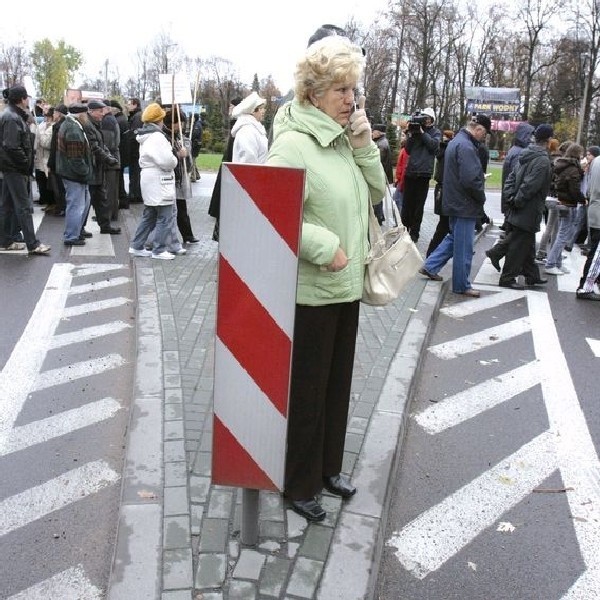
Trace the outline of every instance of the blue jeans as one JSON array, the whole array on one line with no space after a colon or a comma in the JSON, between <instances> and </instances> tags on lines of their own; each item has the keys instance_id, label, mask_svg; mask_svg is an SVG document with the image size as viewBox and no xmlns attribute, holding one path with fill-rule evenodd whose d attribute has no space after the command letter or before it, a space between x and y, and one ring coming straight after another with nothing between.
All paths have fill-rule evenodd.
<instances>
[{"instance_id":1,"label":"blue jeans","mask_svg":"<svg viewBox=\"0 0 600 600\"><path fill-rule=\"evenodd\" d=\"M153 248L153 254L159 254L166 250L167 238L172 228L173 220L173 204L160 206L151 206L145 205L141 221L138 226L133 240L131 246L137 250L142 250L147 239L154 229Z\"/></svg>"},{"instance_id":2,"label":"blue jeans","mask_svg":"<svg viewBox=\"0 0 600 600\"><path fill-rule=\"evenodd\" d=\"M30 180L28 176L13 172L3 172L4 182L2 188L2 194L0 198L0 247L6 247L12 242L17 234L15 222L17 222L29 251L35 249L40 243L36 236L32 217L33 211L33 204L31 196Z\"/></svg>"},{"instance_id":3,"label":"blue jeans","mask_svg":"<svg viewBox=\"0 0 600 600\"><path fill-rule=\"evenodd\" d=\"M470 275L472 261L476 219L450 216L449 221L450 231L425 261L424 267L429 273L436 274L440 271L450 258L453 258L452 279L452 291L456 293L462 293L471 288Z\"/></svg>"},{"instance_id":4,"label":"blue jeans","mask_svg":"<svg viewBox=\"0 0 600 600\"><path fill-rule=\"evenodd\" d=\"M177 205L173 204L173 211L172 224L170 230L166 233L165 245L168 252L176 253L183 248L178 236L177 217ZM155 233L153 230L148 237L145 243L146 247L153 245L155 237Z\"/></svg>"},{"instance_id":5,"label":"blue jeans","mask_svg":"<svg viewBox=\"0 0 600 600\"><path fill-rule=\"evenodd\" d=\"M87 184L63 179L66 200L64 241L74 241L80 238L84 224L85 217L88 213L90 205L90 192Z\"/></svg>"},{"instance_id":6,"label":"blue jeans","mask_svg":"<svg viewBox=\"0 0 600 600\"><path fill-rule=\"evenodd\" d=\"M559 220L558 229L554 243L548 253L546 261L546 268L562 267L562 252L565 247L572 237L577 215L576 208L559 204L558 209Z\"/></svg>"}]
</instances>

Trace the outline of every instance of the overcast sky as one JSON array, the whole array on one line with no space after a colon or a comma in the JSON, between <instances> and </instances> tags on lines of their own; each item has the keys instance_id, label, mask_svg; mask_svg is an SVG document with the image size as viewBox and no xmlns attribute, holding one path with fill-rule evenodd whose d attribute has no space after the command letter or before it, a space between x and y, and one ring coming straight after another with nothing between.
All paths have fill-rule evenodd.
<instances>
[{"instance_id":1,"label":"overcast sky","mask_svg":"<svg viewBox=\"0 0 600 600\"><path fill-rule=\"evenodd\" d=\"M387 0L307 0L293 4L284 1L266 0L259 2L210 0L206 2L153 3L149 2L85 2L54 5L35 0L26 4L4 1L0 26L0 43L11 45L24 38L29 43L48 37L55 44L60 38L83 53L85 61L82 72L93 78L104 72L104 62L109 59L109 71L117 64L122 79L132 74L136 50L150 44L163 31L178 43L178 50L192 57L206 58L216 56L229 59L238 69L242 81L250 85L255 71L261 80L271 74L283 94L293 85L293 73L296 59L306 46L307 39L323 22L343 26L352 15L360 23L371 25L387 4Z\"/></svg>"}]
</instances>

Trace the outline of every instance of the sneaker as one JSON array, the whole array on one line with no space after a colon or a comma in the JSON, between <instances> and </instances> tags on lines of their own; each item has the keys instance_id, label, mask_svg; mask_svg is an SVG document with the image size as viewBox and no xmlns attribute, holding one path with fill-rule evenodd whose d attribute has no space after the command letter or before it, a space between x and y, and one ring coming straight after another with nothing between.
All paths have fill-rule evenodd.
<instances>
[{"instance_id":1,"label":"sneaker","mask_svg":"<svg viewBox=\"0 0 600 600\"><path fill-rule=\"evenodd\" d=\"M31 250L29 250L29 254L32 255L48 255L51 249L51 247L42 243L41 242L38 246Z\"/></svg>"},{"instance_id":2,"label":"sneaker","mask_svg":"<svg viewBox=\"0 0 600 600\"><path fill-rule=\"evenodd\" d=\"M142 249L139 250L132 247L130 247L129 250L129 254L140 257L148 257L152 256L152 252L150 250Z\"/></svg>"},{"instance_id":3,"label":"sneaker","mask_svg":"<svg viewBox=\"0 0 600 600\"><path fill-rule=\"evenodd\" d=\"M564 266L560 266L562 267L559 267L560 271L564 274L568 274L572 271L566 267Z\"/></svg>"},{"instance_id":4,"label":"sneaker","mask_svg":"<svg viewBox=\"0 0 600 600\"><path fill-rule=\"evenodd\" d=\"M187 251L186 249L182 247L176 251L168 251L171 253L177 256L184 255L188 252Z\"/></svg>"},{"instance_id":5,"label":"sneaker","mask_svg":"<svg viewBox=\"0 0 600 600\"><path fill-rule=\"evenodd\" d=\"M562 270L557 267L553 267L549 268L546 268L545 271L546 274L557 276L565 274Z\"/></svg>"},{"instance_id":6,"label":"sneaker","mask_svg":"<svg viewBox=\"0 0 600 600\"><path fill-rule=\"evenodd\" d=\"M163 251L162 253L156 254L152 253L151 255L153 259L168 260L173 260L175 257L175 255L167 251Z\"/></svg>"},{"instance_id":7,"label":"sneaker","mask_svg":"<svg viewBox=\"0 0 600 600\"><path fill-rule=\"evenodd\" d=\"M26 244L23 242L12 242L9 246L5 247L2 247L1 250L6 251L21 251L26 249Z\"/></svg>"}]
</instances>

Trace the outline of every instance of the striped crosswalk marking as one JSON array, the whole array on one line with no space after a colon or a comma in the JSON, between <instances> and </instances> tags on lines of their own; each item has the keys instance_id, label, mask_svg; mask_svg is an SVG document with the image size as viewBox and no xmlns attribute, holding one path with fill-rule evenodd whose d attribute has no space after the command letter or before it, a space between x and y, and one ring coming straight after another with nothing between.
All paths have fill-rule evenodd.
<instances>
[{"instance_id":1,"label":"striped crosswalk marking","mask_svg":"<svg viewBox=\"0 0 600 600\"><path fill-rule=\"evenodd\" d=\"M600 357L600 340L592 338L586 338L586 341L590 347L595 357Z\"/></svg>"},{"instance_id":2,"label":"striped crosswalk marking","mask_svg":"<svg viewBox=\"0 0 600 600\"><path fill-rule=\"evenodd\" d=\"M52 577L9 597L7 600L95 600L102 600L104 596L103 592L91 583L87 578L81 564L76 567L70 568Z\"/></svg>"},{"instance_id":3,"label":"striped crosswalk marking","mask_svg":"<svg viewBox=\"0 0 600 600\"><path fill-rule=\"evenodd\" d=\"M466 421L486 411L539 384L541 379L538 362L531 362L446 398L414 416L416 421L430 434L436 434Z\"/></svg>"},{"instance_id":4,"label":"striped crosswalk marking","mask_svg":"<svg viewBox=\"0 0 600 600\"><path fill-rule=\"evenodd\" d=\"M16 427L8 434L6 442L0 450L0 456L16 452L40 443L48 441L82 428L95 424L112 417L121 407L117 400L110 398L106 398L95 402L91 402L81 407L65 411L28 424Z\"/></svg>"},{"instance_id":5,"label":"striped crosswalk marking","mask_svg":"<svg viewBox=\"0 0 600 600\"><path fill-rule=\"evenodd\" d=\"M119 476L105 461L99 460L62 474L44 483L7 498L0 503L0 536L5 535L34 521L52 512L62 509L70 504L97 492L106 487L114 484L119 480Z\"/></svg>"},{"instance_id":6,"label":"striped crosswalk marking","mask_svg":"<svg viewBox=\"0 0 600 600\"><path fill-rule=\"evenodd\" d=\"M79 343L95 339L99 337L105 336L121 332L133 326L122 321L113 321L103 325L86 327L70 333L55 335L52 339L49 347L53 349L62 347L76 343Z\"/></svg>"},{"instance_id":7,"label":"striped crosswalk marking","mask_svg":"<svg viewBox=\"0 0 600 600\"><path fill-rule=\"evenodd\" d=\"M488 347L507 340L527 332L530 330L529 318L524 317L468 335L443 343L429 347L429 351L440 358L447 360Z\"/></svg>"},{"instance_id":8,"label":"striped crosswalk marking","mask_svg":"<svg viewBox=\"0 0 600 600\"><path fill-rule=\"evenodd\" d=\"M127 284L131 281L128 277L116 277L109 280L76 285L72 286L70 293L72 295L76 295L115 287Z\"/></svg>"},{"instance_id":9,"label":"striped crosswalk marking","mask_svg":"<svg viewBox=\"0 0 600 600\"><path fill-rule=\"evenodd\" d=\"M122 297L80 304L65 308L63 312L63 319L68 319L73 317L118 307L120 307L132 301L123 297Z\"/></svg>"}]
</instances>

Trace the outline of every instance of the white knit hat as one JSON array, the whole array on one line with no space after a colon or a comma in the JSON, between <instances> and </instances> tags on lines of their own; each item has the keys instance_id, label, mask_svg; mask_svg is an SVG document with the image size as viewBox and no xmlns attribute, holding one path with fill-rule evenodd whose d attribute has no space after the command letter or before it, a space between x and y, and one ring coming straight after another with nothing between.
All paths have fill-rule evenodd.
<instances>
[{"instance_id":1,"label":"white knit hat","mask_svg":"<svg viewBox=\"0 0 600 600\"><path fill-rule=\"evenodd\" d=\"M264 104L266 104L266 100L262 98L254 91L243 100L233 109L232 113L232 117L235 118L239 117L242 114L252 114L259 107Z\"/></svg>"}]
</instances>

